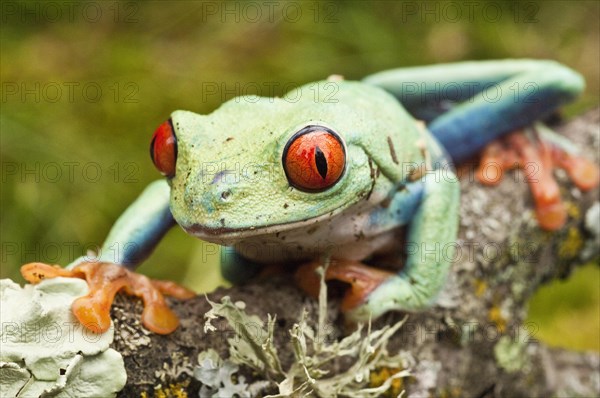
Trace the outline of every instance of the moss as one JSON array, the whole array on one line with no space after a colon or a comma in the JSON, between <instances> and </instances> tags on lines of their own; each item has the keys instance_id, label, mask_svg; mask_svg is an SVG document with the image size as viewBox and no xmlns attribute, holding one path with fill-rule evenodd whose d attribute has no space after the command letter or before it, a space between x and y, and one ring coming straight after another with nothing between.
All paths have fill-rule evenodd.
<instances>
[{"instance_id":1,"label":"moss","mask_svg":"<svg viewBox=\"0 0 600 398\"><path fill-rule=\"evenodd\" d=\"M577 228L573 226L568 229L565 239L559 244L558 251L558 255L560 259L571 259L577 257L581 250L584 244L584 240L581 234Z\"/></svg>"},{"instance_id":2,"label":"moss","mask_svg":"<svg viewBox=\"0 0 600 398\"><path fill-rule=\"evenodd\" d=\"M534 337L551 346L582 351L590 349L600 353L600 341L598 337L600 333L600 291L598 287L600 280L600 267L595 263L590 262L586 266L576 269L570 278L565 281L555 281L540 288L529 302L529 314L526 323L531 323L540 327Z\"/></svg>"}]
</instances>

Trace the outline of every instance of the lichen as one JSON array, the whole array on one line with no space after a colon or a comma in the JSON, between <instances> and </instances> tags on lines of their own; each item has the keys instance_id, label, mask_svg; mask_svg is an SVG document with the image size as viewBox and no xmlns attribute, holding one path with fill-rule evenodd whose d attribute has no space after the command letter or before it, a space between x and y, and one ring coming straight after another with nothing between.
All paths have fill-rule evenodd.
<instances>
[{"instance_id":1,"label":"lichen","mask_svg":"<svg viewBox=\"0 0 600 398\"><path fill-rule=\"evenodd\" d=\"M369 386L372 388L380 387L389 379L394 375L404 370L399 368L381 367L383 368L375 369L370 375ZM380 396L386 398L384 397L394 398L399 396L404 390L404 378L394 378L391 383L390 388Z\"/></svg>"},{"instance_id":2,"label":"lichen","mask_svg":"<svg viewBox=\"0 0 600 398\"><path fill-rule=\"evenodd\" d=\"M460 387L450 387L446 388L443 388L439 393L439 398L460 398L464 396L464 393Z\"/></svg>"},{"instance_id":3,"label":"lichen","mask_svg":"<svg viewBox=\"0 0 600 398\"><path fill-rule=\"evenodd\" d=\"M504 333L506 330L507 322L505 318L502 314L501 308L497 305L492 305L488 312L488 319L496 325L497 329L500 333Z\"/></svg>"},{"instance_id":4,"label":"lichen","mask_svg":"<svg viewBox=\"0 0 600 398\"><path fill-rule=\"evenodd\" d=\"M161 369L157 370L155 373L155 377L163 383L165 383L169 380L175 380L184 374L190 376L193 374L193 365L187 356L185 356L180 352L174 352L170 353L170 362L164 362Z\"/></svg>"},{"instance_id":5,"label":"lichen","mask_svg":"<svg viewBox=\"0 0 600 398\"><path fill-rule=\"evenodd\" d=\"M231 397L236 396L240 398L250 398L252 395L248 384L245 383L245 377L236 375L239 369L238 365L229 360L222 361L215 350L210 349L199 354L198 360L199 364L194 371L194 377L202 383L199 396L205 398Z\"/></svg>"},{"instance_id":6,"label":"lichen","mask_svg":"<svg viewBox=\"0 0 600 398\"><path fill-rule=\"evenodd\" d=\"M178 383L172 383L165 387L161 385L155 387L153 393L152 398L188 398L187 389L189 385L189 380ZM140 398L151 398L146 391L145 391L140 394Z\"/></svg>"},{"instance_id":7,"label":"lichen","mask_svg":"<svg viewBox=\"0 0 600 398\"><path fill-rule=\"evenodd\" d=\"M581 234L577 228L573 226L569 228L563 241L559 243L558 251L558 255L560 259L572 259L577 257L581 250L584 244L584 241Z\"/></svg>"},{"instance_id":8,"label":"lichen","mask_svg":"<svg viewBox=\"0 0 600 398\"><path fill-rule=\"evenodd\" d=\"M70 278L56 278L43 281L37 285L27 285L22 288L17 284L9 280L0 280L0 299L2 310L0 314L2 345L0 356L0 384L2 392L9 391L9 396L23 397L28 396L47 396L60 397L83 396L113 396L125 386L126 374L122 357L119 353L108 347L113 338L113 328L102 334L96 334L83 327L71 313L71 304L76 298L87 294L87 284L82 280Z\"/></svg>"},{"instance_id":9,"label":"lichen","mask_svg":"<svg viewBox=\"0 0 600 398\"><path fill-rule=\"evenodd\" d=\"M581 212L580 209L577 204L571 201L566 201L565 203L565 207L568 215L572 218L576 220L579 220L581 216Z\"/></svg>"},{"instance_id":10,"label":"lichen","mask_svg":"<svg viewBox=\"0 0 600 398\"><path fill-rule=\"evenodd\" d=\"M404 321L372 331L369 323L365 334L363 325L359 325L355 331L339 341L328 343L322 333L327 330L325 322L327 318L326 288L321 268L321 284L318 319L316 329L308 325L306 310L289 331L291 349L294 355L294 362L284 370L274 343L275 318L269 315L266 324L259 318L245 313L243 303L234 303L227 297L223 297L220 304L209 301L212 308L206 315L205 331L217 330L210 322L218 318L224 318L235 331L235 337L228 339L229 358L222 361L214 351L205 351L199 355L199 365L196 371L196 378L209 387L211 393L228 383L230 391L243 385L244 381L240 376L237 383L232 382L238 366L251 370L262 377L263 388L275 388L279 393L268 397L301 397L309 395L319 397L378 397L394 386L403 386L397 381L410 375L402 353L394 356L388 353L386 346L390 338L402 325ZM377 386L369 386L373 372L379 372L387 368L390 375ZM335 363L342 357L350 362L345 370L331 374ZM250 386L236 393L241 397L254 386Z\"/></svg>"},{"instance_id":11,"label":"lichen","mask_svg":"<svg viewBox=\"0 0 600 398\"><path fill-rule=\"evenodd\" d=\"M479 279L474 279L473 282L475 290L475 295L478 297L482 297L487 290L488 288L488 284L485 280Z\"/></svg>"},{"instance_id":12,"label":"lichen","mask_svg":"<svg viewBox=\"0 0 600 398\"><path fill-rule=\"evenodd\" d=\"M521 327L517 331L514 337L506 335L500 337L500 338L494 347L494 354L496 361L500 367L509 373L520 371L529 365L528 358L526 350L528 337L529 335L528 331Z\"/></svg>"},{"instance_id":13,"label":"lichen","mask_svg":"<svg viewBox=\"0 0 600 398\"><path fill-rule=\"evenodd\" d=\"M585 217L585 227L590 236L585 242L585 246L582 250L580 256L583 261L589 261L599 256L600 252L600 202L596 201L587 211Z\"/></svg>"}]
</instances>

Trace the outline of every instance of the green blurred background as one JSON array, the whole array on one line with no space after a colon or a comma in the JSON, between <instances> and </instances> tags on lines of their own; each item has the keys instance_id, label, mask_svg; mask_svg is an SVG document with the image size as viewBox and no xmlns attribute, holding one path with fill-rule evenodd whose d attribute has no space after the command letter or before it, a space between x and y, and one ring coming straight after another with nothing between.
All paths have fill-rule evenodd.
<instances>
[{"instance_id":1,"label":"green blurred background","mask_svg":"<svg viewBox=\"0 0 600 398\"><path fill-rule=\"evenodd\" d=\"M101 244L113 222L149 182L160 177L150 161L148 147L153 130L175 109L185 109L206 114L228 99L241 94L281 95L287 89L337 73L353 80L387 68L463 60L530 57L555 59L581 72L587 78L587 91L581 100L566 110L571 116L599 104L599 1L523 1L429 2L403 1L304 2L292 1L223 2L209 1L91 2L51 1L42 3L5 1L2 5L1 50L2 107L0 117L2 169L1 216L2 249L1 276L22 281L17 269L21 264L36 260L64 264ZM553 344L599 350L600 307L598 267L587 266L566 284L554 284L534 298L532 320L541 323L540 336ZM214 246L205 245L174 228L140 270L153 277L183 280L194 289L208 291L221 283Z\"/></svg>"}]
</instances>

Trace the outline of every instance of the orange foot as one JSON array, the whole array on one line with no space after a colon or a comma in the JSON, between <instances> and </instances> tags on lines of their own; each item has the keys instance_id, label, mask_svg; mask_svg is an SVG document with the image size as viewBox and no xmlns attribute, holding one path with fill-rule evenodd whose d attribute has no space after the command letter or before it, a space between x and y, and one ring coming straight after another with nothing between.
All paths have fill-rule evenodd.
<instances>
[{"instance_id":1,"label":"orange foot","mask_svg":"<svg viewBox=\"0 0 600 398\"><path fill-rule=\"evenodd\" d=\"M537 219L541 228L548 230L558 230L565 224L567 217L566 209L561 199L558 185L553 175L553 169L556 167L564 169L578 188L585 191L595 188L598 184L600 179L600 172L597 166L588 160L568 153L562 149L541 139L534 143L522 132L518 131L510 134L488 145L484 151L476 176L481 183L488 185L495 185L500 182L504 171L516 168L523 169L533 197Z\"/></svg>"},{"instance_id":2,"label":"orange foot","mask_svg":"<svg viewBox=\"0 0 600 398\"><path fill-rule=\"evenodd\" d=\"M93 262L83 262L70 270L42 263L30 263L22 266L21 273L28 282L35 284L47 278L61 277L75 277L87 280L89 288L89 294L75 300L72 305L72 310L77 319L87 328L98 334L107 331L110 326L110 309L116 293L123 288L127 294L142 297L144 304L144 309L142 315L142 323L148 329L159 334L168 334L174 331L179 325L179 320L166 304L163 294L186 300L194 296L193 292L172 282L152 280L145 276L128 270L124 267L113 263Z\"/></svg>"},{"instance_id":3,"label":"orange foot","mask_svg":"<svg viewBox=\"0 0 600 398\"><path fill-rule=\"evenodd\" d=\"M345 312L352 310L364 302L369 294L388 278L394 274L392 273L371 267L359 262L344 260L338 260L332 259L325 275L325 281L338 280L350 284L350 288L346 292L342 301L341 310ZM312 262L301 265L296 272L295 277L298 286L311 296L318 297L320 284L320 279L316 271L317 268L322 265L322 261L317 260Z\"/></svg>"}]
</instances>

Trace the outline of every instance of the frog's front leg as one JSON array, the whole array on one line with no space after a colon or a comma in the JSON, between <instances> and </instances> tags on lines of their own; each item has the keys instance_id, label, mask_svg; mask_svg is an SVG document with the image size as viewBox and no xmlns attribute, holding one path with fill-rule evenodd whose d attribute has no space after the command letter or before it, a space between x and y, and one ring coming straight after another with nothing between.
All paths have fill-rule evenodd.
<instances>
[{"instance_id":1,"label":"frog's front leg","mask_svg":"<svg viewBox=\"0 0 600 398\"><path fill-rule=\"evenodd\" d=\"M43 279L62 276L86 279L89 287L88 295L77 299L73 304L73 312L83 325L96 332L105 332L110 326L110 308L117 292L123 288L127 293L143 298L144 303L144 311L142 315L142 323L149 329L157 333L164 334L172 332L178 325L178 319L168 307L162 294L169 295L183 299L193 296L192 292L171 282L149 280L146 276L134 273L131 269L147 257L163 236L174 224L169 208L169 188L166 181L157 181L148 187L117 221L111 230L101 250L99 258L93 261L79 259L68 269L41 263L32 263L24 265L21 271L26 280L32 283L37 283Z\"/></svg>"},{"instance_id":2,"label":"frog's front leg","mask_svg":"<svg viewBox=\"0 0 600 398\"><path fill-rule=\"evenodd\" d=\"M403 224L408 220L407 259L401 273L395 274L354 261L333 259L325 276L326 280L340 280L351 285L342 302L342 308L351 319L364 320L377 317L389 310L419 310L429 306L444 284L453 254L458 225L459 197L459 185L456 177L449 169L430 171L417 181L409 184L406 189L396 193L389 206L390 224ZM296 276L299 286L315 297L319 284L315 282L314 269L323 262L313 262L300 268ZM398 217L396 209L405 209ZM394 215L399 218L392 219Z\"/></svg>"},{"instance_id":3,"label":"frog's front leg","mask_svg":"<svg viewBox=\"0 0 600 398\"><path fill-rule=\"evenodd\" d=\"M353 319L366 319L370 316L377 317L389 310L420 310L429 306L441 289L446 279L453 253L458 226L459 204L459 186L457 178L448 170L435 170L428 173L419 180L424 184L422 200L408 226L407 251L408 255L405 266L399 274L389 277L369 294L363 304L348 312Z\"/></svg>"}]
</instances>

